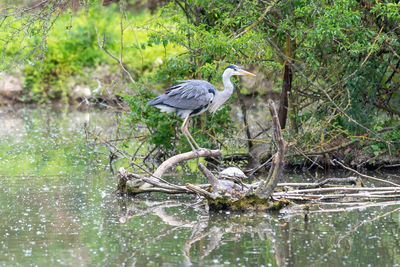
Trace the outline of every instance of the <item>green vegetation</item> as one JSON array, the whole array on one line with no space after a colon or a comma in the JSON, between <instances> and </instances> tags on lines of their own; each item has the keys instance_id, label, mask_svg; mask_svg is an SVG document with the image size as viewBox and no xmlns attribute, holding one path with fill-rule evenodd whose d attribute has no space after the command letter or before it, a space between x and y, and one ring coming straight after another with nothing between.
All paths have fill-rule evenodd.
<instances>
[{"instance_id":1,"label":"green vegetation","mask_svg":"<svg viewBox=\"0 0 400 267\"><path fill-rule=\"evenodd\" d=\"M2 58L0 68L11 72L17 63L24 76L24 90L23 100L28 101L43 102L60 101L67 102L71 96L75 85L84 85L93 88L97 88L97 83L94 78L99 79L107 85L114 82L112 78L120 79L119 75L111 75L119 72L119 64L98 45L103 45L106 50L116 58L120 58L120 32L119 25L120 21L119 10L115 6L104 8L93 4L89 9L84 9L74 12L70 11L60 13L47 32L42 32L42 25L40 21L35 21L29 26L25 26L33 21L31 17L24 17L19 20L13 20L13 17L4 18L0 33L0 45L5 53ZM145 78L153 68L162 62L166 55L172 56L182 50L176 47L158 44L156 40L150 41L149 27L156 28L157 24L163 22L162 18L157 19L156 15L152 15L145 10L134 14L126 14L126 27L123 37L124 46L123 57L127 59L124 64L135 77ZM14 28L26 29L27 31L17 32ZM109 81L102 76L110 76Z\"/></svg>"},{"instance_id":2,"label":"green vegetation","mask_svg":"<svg viewBox=\"0 0 400 267\"><path fill-rule=\"evenodd\" d=\"M147 105L147 101L156 95L144 88L139 88L137 94L125 96L125 99L129 104L131 112L129 115L129 122L133 125L139 125L144 124L150 133L148 142L153 145L160 146L165 153L171 154L191 149L184 136L178 137L180 133L181 120L174 114L168 113L162 113L153 107ZM229 114L230 107L227 104L222 110L213 115L207 114L200 116L191 127L190 131L196 136L196 140L200 146L204 147L213 148L215 144L212 143L213 138L221 137L226 137L232 134L231 121Z\"/></svg>"},{"instance_id":3,"label":"green vegetation","mask_svg":"<svg viewBox=\"0 0 400 267\"><path fill-rule=\"evenodd\" d=\"M400 27L400 5L395 1L305 1L301 0L285 1L166 1L164 5L149 3L147 9L134 1L125 1L105 7L98 1L89 1L76 12L64 6L45 5L42 10L49 18L48 24L35 19L34 12L23 16L20 9L7 9L9 16L3 19L0 35L4 53L2 67L9 67L15 62L20 62L25 78L25 99L40 102L59 100L67 102L75 85L97 86L96 80L108 75L108 84L101 89L118 88L132 110L127 118L134 130L138 124L144 125L150 135L148 141L151 145L160 146L166 154L189 148L176 136L181 122L174 115L162 113L145 105L147 101L162 91L161 88L181 79L205 79L219 86L221 74L227 64L233 63L245 66L258 73L262 80L271 80L274 84L269 90L281 91L281 106L286 102L289 108L280 110L279 117L291 146L305 153L326 151L350 140L356 140L351 149L360 148L377 156L384 154L398 155L400 150L399 136L400 98ZM219 147L236 129L232 129L227 108L213 116L207 115L194 120L191 130L202 147ZM262 102L267 88L243 88L242 93L257 93ZM254 143L267 141L265 135L260 135ZM259 133L249 132L246 137L252 139ZM243 141L237 148L243 150L246 145ZM122 59L126 72L117 62ZM30 56L30 50L38 60ZM33 20L32 26L25 26Z\"/></svg>"}]
</instances>

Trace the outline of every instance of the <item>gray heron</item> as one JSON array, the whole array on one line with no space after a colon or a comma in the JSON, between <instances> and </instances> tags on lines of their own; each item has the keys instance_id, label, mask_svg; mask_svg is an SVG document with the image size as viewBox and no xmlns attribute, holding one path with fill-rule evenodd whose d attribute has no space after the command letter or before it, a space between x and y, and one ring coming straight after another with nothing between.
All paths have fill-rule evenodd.
<instances>
[{"instance_id":1,"label":"gray heron","mask_svg":"<svg viewBox=\"0 0 400 267\"><path fill-rule=\"evenodd\" d=\"M189 132L188 129L188 122L190 117L201 114L207 110L214 112L218 110L233 94L234 86L230 79L231 76L238 75L242 75L257 76L254 74L246 71L235 65L229 65L223 73L222 78L224 87L224 91L219 91L209 82L202 80L181 80L175 85L167 89L165 93L151 100L148 104L157 107L163 112L174 112L183 119L183 123L181 127L181 131L188 141L193 151L196 151L195 147L199 150L201 149Z\"/></svg>"}]
</instances>

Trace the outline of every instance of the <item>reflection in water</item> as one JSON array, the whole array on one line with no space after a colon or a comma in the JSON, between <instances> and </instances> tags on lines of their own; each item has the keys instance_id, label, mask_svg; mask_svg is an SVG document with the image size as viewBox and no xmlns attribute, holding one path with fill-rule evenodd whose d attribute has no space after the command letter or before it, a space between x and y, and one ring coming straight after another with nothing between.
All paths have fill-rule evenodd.
<instances>
[{"instance_id":1,"label":"reflection in water","mask_svg":"<svg viewBox=\"0 0 400 267\"><path fill-rule=\"evenodd\" d=\"M113 113L105 111L78 112L74 113L56 110L24 109L12 114L0 114L4 121L0 126L0 266L45 266L51 264L57 266L304 266L395 266L400 264L399 227L399 202L372 203L363 207L348 202L346 207L324 206L331 212L324 212L320 206L309 205L307 213L290 207L281 213L209 213L199 200L192 197L181 197L167 198L158 194L154 194L135 199L123 198L113 195L117 181L109 172L103 170L104 162L96 166L93 151L87 147L82 123L109 137L116 125ZM202 182L201 177L193 176L177 176L165 178L194 183ZM12 124L8 130L1 128Z\"/></svg>"},{"instance_id":2,"label":"reflection in water","mask_svg":"<svg viewBox=\"0 0 400 267\"><path fill-rule=\"evenodd\" d=\"M363 265L371 264L377 266L385 255L387 263L396 263L396 258L400 250L396 245L398 235L390 242L394 245L392 255L386 255L380 254L377 248L384 249L379 243L365 247L359 240L372 235L373 239L378 239L388 226L399 230L398 212L400 208L397 202L387 203L386 207L373 208L368 212L357 210L349 212L340 212L340 215L309 213L283 215L275 213L232 214L228 213L210 215L205 209L193 203L186 208L197 210L197 216L189 219L174 208L182 207L181 201L167 201L121 200L120 204L121 210L120 223L128 223L136 217L151 214L157 216L163 224L169 226L168 230L157 236L152 236L143 247L147 247L154 243L162 243L164 239L178 231L183 231L187 233L180 252L184 257L183 264L204 266L209 264L245 266L320 266L328 261L333 266L340 266L355 263ZM130 256L136 259L136 263L141 263L140 252L136 251ZM388 218L394 217L398 219L389 222ZM377 229L378 224L385 227ZM364 255L362 259L358 257Z\"/></svg>"},{"instance_id":3,"label":"reflection in water","mask_svg":"<svg viewBox=\"0 0 400 267\"><path fill-rule=\"evenodd\" d=\"M102 129L102 134L106 136L117 128L115 121L115 114L110 112L104 112L97 110L92 112L75 110L70 112L61 110L24 108L16 111L6 111L0 112L0 175L14 176L19 175L30 176L34 175L47 176L69 175L83 169L97 168L94 163L88 164L87 160L93 158L92 151L88 148L85 134L84 125L88 125L94 129Z\"/></svg>"},{"instance_id":4,"label":"reflection in water","mask_svg":"<svg viewBox=\"0 0 400 267\"><path fill-rule=\"evenodd\" d=\"M8 113L0 113L0 137L3 138L9 136L19 136L23 134L24 132L24 123L22 118L15 117Z\"/></svg>"}]
</instances>

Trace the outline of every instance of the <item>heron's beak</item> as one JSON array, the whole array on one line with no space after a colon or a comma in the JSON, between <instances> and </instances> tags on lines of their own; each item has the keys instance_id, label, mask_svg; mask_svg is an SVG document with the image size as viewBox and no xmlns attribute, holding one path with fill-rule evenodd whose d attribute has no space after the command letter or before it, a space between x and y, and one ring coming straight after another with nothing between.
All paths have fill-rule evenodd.
<instances>
[{"instance_id":1,"label":"heron's beak","mask_svg":"<svg viewBox=\"0 0 400 267\"><path fill-rule=\"evenodd\" d=\"M257 76L255 74L248 72L244 70L240 70L242 69L238 70L242 75Z\"/></svg>"}]
</instances>

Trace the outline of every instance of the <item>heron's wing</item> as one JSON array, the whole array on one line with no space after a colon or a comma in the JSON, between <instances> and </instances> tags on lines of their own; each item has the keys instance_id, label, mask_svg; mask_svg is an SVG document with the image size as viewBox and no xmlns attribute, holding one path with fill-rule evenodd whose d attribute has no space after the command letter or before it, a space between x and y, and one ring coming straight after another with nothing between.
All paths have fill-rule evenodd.
<instances>
[{"instance_id":1,"label":"heron's wing","mask_svg":"<svg viewBox=\"0 0 400 267\"><path fill-rule=\"evenodd\" d=\"M188 110L193 110L198 108L207 106L212 100L214 96L216 91L215 87L211 84L205 81L199 80L185 80L180 83L171 87L167 90L165 94L159 96L148 103L151 105L164 105L175 108L179 109Z\"/></svg>"}]
</instances>

